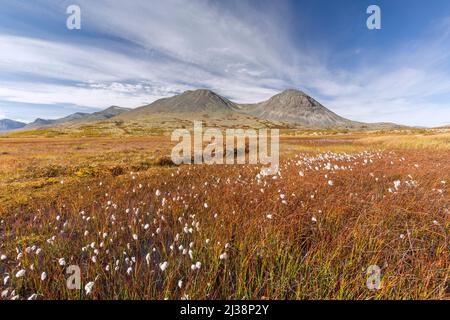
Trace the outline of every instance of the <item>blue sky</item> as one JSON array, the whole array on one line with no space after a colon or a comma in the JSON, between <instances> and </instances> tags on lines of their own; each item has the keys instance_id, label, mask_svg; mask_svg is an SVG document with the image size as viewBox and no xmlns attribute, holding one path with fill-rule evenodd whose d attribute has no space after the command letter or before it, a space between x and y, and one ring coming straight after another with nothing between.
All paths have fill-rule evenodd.
<instances>
[{"instance_id":1,"label":"blue sky","mask_svg":"<svg viewBox=\"0 0 450 320\"><path fill-rule=\"evenodd\" d=\"M420 1L416 0L391 0L387 1L345 0L336 1L320 0L275 1L215 0L132 0L128 1L86 0L55 1L39 0L0 0L0 117L32 122L36 117L55 118L79 111L92 112L114 105L136 107L189 89L209 88L237 102L256 102L264 100L284 89L297 88L310 94L330 109L350 119L369 122L388 121L411 125L436 126L450 123L450 2L446 0ZM66 25L66 7L74 3L81 7L82 30L67 30ZM366 9L371 3L381 7L382 30L368 30L366 26Z\"/></svg>"}]
</instances>

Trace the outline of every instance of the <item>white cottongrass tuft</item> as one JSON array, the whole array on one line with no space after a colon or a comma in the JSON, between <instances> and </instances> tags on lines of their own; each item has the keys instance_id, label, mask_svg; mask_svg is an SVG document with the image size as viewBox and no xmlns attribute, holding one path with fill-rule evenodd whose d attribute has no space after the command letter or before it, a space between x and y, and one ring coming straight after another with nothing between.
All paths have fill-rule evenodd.
<instances>
[{"instance_id":1,"label":"white cottongrass tuft","mask_svg":"<svg viewBox=\"0 0 450 320\"><path fill-rule=\"evenodd\" d=\"M227 253L224 253L220 254L219 258L220 260L224 260L227 259L228 256Z\"/></svg>"},{"instance_id":2,"label":"white cottongrass tuft","mask_svg":"<svg viewBox=\"0 0 450 320\"><path fill-rule=\"evenodd\" d=\"M66 262L64 258L60 258L58 261L58 264L61 266L65 266L66 264Z\"/></svg>"},{"instance_id":3,"label":"white cottongrass tuft","mask_svg":"<svg viewBox=\"0 0 450 320\"><path fill-rule=\"evenodd\" d=\"M34 293L35 294L33 294L26 300L36 300L38 296L38 295Z\"/></svg>"},{"instance_id":4,"label":"white cottongrass tuft","mask_svg":"<svg viewBox=\"0 0 450 320\"><path fill-rule=\"evenodd\" d=\"M159 264L160 269L163 271L164 271L166 270L168 266L168 262L166 261L164 262Z\"/></svg>"},{"instance_id":5,"label":"white cottongrass tuft","mask_svg":"<svg viewBox=\"0 0 450 320\"><path fill-rule=\"evenodd\" d=\"M22 269L18 271L15 275L16 278L19 278L24 276L26 272L26 270L24 269Z\"/></svg>"},{"instance_id":6,"label":"white cottongrass tuft","mask_svg":"<svg viewBox=\"0 0 450 320\"><path fill-rule=\"evenodd\" d=\"M191 270L193 271L198 270L200 269L202 264L200 263L202 262L197 261L199 262L195 262L197 263L191 265Z\"/></svg>"},{"instance_id":7,"label":"white cottongrass tuft","mask_svg":"<svg viewBox=\"0 0 450 320\"><path fill-rule=\"evenodd\" d=\"M46 272L42 272L41 275L40 279L42 280L40 281L44 281L47 277L47 276Z\"/></svg>"},{"instance_id":8,"label":"white cottongrass tuft","mask_svg":"<svg viewBox=\"0 0 450 320\"><path fill-rule=\"evenodd\" d=\"M92 293L92 290L94 286L94 282L90 282L86 284L84 288L86 293L86 295L88 295Z\"/></svg>"}]
</instances>

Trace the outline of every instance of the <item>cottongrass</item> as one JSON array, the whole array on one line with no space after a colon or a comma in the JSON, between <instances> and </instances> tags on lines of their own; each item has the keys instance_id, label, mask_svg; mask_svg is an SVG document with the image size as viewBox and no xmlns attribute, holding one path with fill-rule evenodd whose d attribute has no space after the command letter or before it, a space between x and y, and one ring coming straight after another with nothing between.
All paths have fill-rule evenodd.
<instances>
[{"instance_id":1,"label":"cottongrass","mask_svg":"<svg viewBox=\"0 0 450 320\"><path fill-rule=\"evenodd\" d=\"M135 180L127 176L105 179L102 186L98 188L98 180L87 180L76 188L69 185L51 202L36 199L27 210L17 209L17 215L6 215L0 230L2 255L18 259L0 262L6 298L26 299L34 294L40 299L179 299L186 294L193 299L248 299L271 298L275 299L442 298L445 291L446 249L445 234L448 218L448 190L442 172L445 161L423 162L421 169L413 171L412 159L399 161L399 154L368 151L359 153L303 153L282 161L275 179L270 176L255 177L260 170L251 166L232 166L225 168L195 166L177 167L157 174L135 173ZM81 292L64 289L66 264L80 264L83 279L96 279L87 284ZM365 273L360 273L369 263L383 266L383 289L376 292L365 290ZM28 270L20 280L13 277L19 269ZM397 190L393 181L402 181Z\"/></svg>"},{"instance_id":2,"label":"cottongrass","mask_svg":"<svg viewBox=\"0 0 450 320\"><path fill-rule=\"evenodd\" d=\"M90 282L86 284L84 288L85 290L86 295L90 295L92 292L94 286L94 282Z\"/></svg>"},{"instance_id":3,"label":"cottongrass","mask_svg":"<svg viewBox=\"0 0 450 320\"><path fill-rule=\"evenodd\" d=\"M25 276L26 272L26 270L24 269L22 269L18 271L15 275L16 278L20 278Z\"/></svg>"},{"instance_id":4,"label":"cottongrass","mask_svg":"<svg viewBox=\"0 0 450 320\"><path fill-rule=\"evenodd\" d=\"M167 269L168 265L169 265L167 261L164 262L160 264L159 265L160 268L163 272Z\"/></svg>"}]
</instances>

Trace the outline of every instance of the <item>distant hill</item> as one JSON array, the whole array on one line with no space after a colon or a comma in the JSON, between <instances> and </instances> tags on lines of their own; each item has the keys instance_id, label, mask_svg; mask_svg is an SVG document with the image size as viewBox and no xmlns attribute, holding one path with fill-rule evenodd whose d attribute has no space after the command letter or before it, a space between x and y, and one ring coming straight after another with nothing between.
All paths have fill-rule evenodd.
<instances>
[{"instance_id":1,"label":"distant hill","mask_svg":"<svg viewBox=\"0 0 450 320\"><path fill-rule=\"evenodd\" d=\"M104 110L93 113L84 113L78 112L62 118L58 119L44 119L38 118L33 122L25 126L25 129L34 129L54 126L58 125L67 124L86 122L93 122L105 120L109 119L126 112L130 111L131 109L114 106L112 106Z\"/></svg>"},{"instance_id":2,"label":"distant hill","mask_svg":"<svg viewBox=\"0 0 450 320\"><path fill-rule=\"evenodd\" d=\"M132 109L115 106L112 106L102 111L93 113L88 115L83 121L91 122L96 121L100 121L107 120L114 117L131 111Z\"/></svg>"},{"instance_id":3,"label":"distant hill","mask_svg":"<svg viewBox=\"0 0 450 320\"><path fill-rule=\"evenodd\" d=\"M137 123L142 126L147 127L154 127L167 129L185 127L192 127L192 121L203 121L204 125L224 128L229 127L250 127L254 128L271 127L280 125L239 111L239 106L235 103L209 90L203 89L186 91L172 97L160 99L148 105L137 108L111 119Z\"/></svg>"},{"instance_id":4,"label":"distant hill","mask_svg":"<svg viewBox=\"0 0 450 320\"><path fill-rule=\"evenodd\" d=\"M122 119L132 119L145 116L144 117L157 113L174 113L181 114L185 113L194 114L206 114L210 115L217 114L231 114L235 113L238 106L229 100L209 90L199 89L201 90L190 91L186 91L183 93L172 97L160 99L148 105L140 107L118 117Z\"/></svg>"},{"instance_id":5,"label":"distant hill","mask_svg":"<svg viewBox=\"0 0 450 320\"><path fill-rule=\"evenodd\" d=\"M20 129L26 126L26 123L16 121L8 119L0 119L0 132L4 132L12 130Z\"/></svg>"},{"instance_id":6,"label":"distant hill","mask_svg":"<svg viewBox=\"0 0 450 320\"><path fill-rule=\"evenodd\" d=\"M284 122L302 126L322 128L333 127L352 127L359 126L362 124L344 118L334 113L306 94L301 91L290 89L283 92L272 97L266 101L254 104L241 105L241 111L264 119Z\"/></svg>"}]
</instances>

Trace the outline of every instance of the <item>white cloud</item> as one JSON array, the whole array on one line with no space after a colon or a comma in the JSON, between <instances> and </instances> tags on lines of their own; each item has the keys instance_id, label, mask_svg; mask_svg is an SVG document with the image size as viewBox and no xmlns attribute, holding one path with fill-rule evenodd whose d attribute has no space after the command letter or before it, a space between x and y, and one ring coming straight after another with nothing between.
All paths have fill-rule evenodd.
<instances>
[{"instance_id":1,"label":"white cloud","mask_svg":"<svg viewBox=\"0 0 450 320\"><path fill-rule=\"evenodd\" d=\"M134 107L142 105L154 100L163 97L150 94L146 94L143 90L138 89L125 91L119 88L107 87L79 87L59 85L28 83L21 82L14 85L4 86L0 87L0 97L6 97L7 101L16 102L38 104L54 105L63 104L72 104L82 106L95 108L116 105L127 107Z\"/></svg>"},{"instance_id":2,"label":"white cloud","mask_svg":"<svg viewBox=\"0 0 450 320\"><path fill-rule=\"evenodd\" d=\"M273 88L289 86L285 78L292 66L282 59L279 48L283 47L283 52L295 52L289 43L283 39L283 32L274 25L267 22L251 25L240 20L232 14L224 14L216 7L203 1L193 1L183 2L177 1L151 2L138 0L126 5L113 1L80 1L83 18L83 25L98 32L126 39L141 47L142 51L119 46L119 50L113 51L96 46L92 42L78 43L45 40L6 35L0 35L0 42L4 44L0 53L0 72L5 74L20 71L37 76L83 83L94 82L106 86L114 82L144 81L157 83L159 87L175 87L175 91L203 87L209 87L241 102L248 102L263 99L276 92ZM61 7L54 8L55 14L60 11ZM99 95L97 105L103 105ZM142 100L150 100L148 96L142 96ZM20 98L19 92L15 91L18 96L13 98Z\"/></svg>"},{"instance_id":3,"label":"white cloud","mask_svg":"<svg viewBox=\"0 0 450 320\"><path fill-rule=\"evenodd\" d=\"M337 68L328 64L326 56L300 50L283 21L285 11L255 10L241 1L234 3L236 10L223 10L221 5L199 0L135 1L126 4L112 0L94 1L80 0L83 20L81 34L84 30L127 40L128 43L81 41L72 42L68 39L50 40L0 34L0 74L26 73L25 81L13 81L0 78L0 99L8 101L50 104L68 103L87 107L106 107L113 104L129 107L136 107L162 97L193 88L208 87L239 102L249 103L263 100L283 89L291 87L305 89L334 111L350 118L362 121L392 121L408 124L431 125L441 123L448 114L449 107L444 97L450 98L450 78L448 74L450 22L444 22L426 38L416 43L406 43L391 49L389 59L381 57L372 63L352 69ZM68 81L73 84L28 80L30 76ZM60 14L61 5L49 4L47 15ZM358 56L365 54L358 48Z\"/></svg>"},{"instance_id":4,"label":"white cloud","mask_svg":"<svg viewBox=\"0 0 450 320\"><path fill-rule=\"evenodd\" d=\"M283 31L269 19L264 22L258 19L249 19L264 13L246 7L245 20L205 1L181 1L177 0L161 1L152 1L150 6L147 0L136 0L126 5L116 1L98 1L94 2L85 0L80 2L81 6L87 10L86 19L88 24L92 24L98 30L110 33L136 43L150 50L155 50L177 60L198 65L208 70L223 73L226 68L228 72L236 73L240 71L245 74L245 69L260 74L279 72L286 72L288 61L280 60L282 51L295 52L290 44L283 35Z\"/></svg>"}]
</instances>

